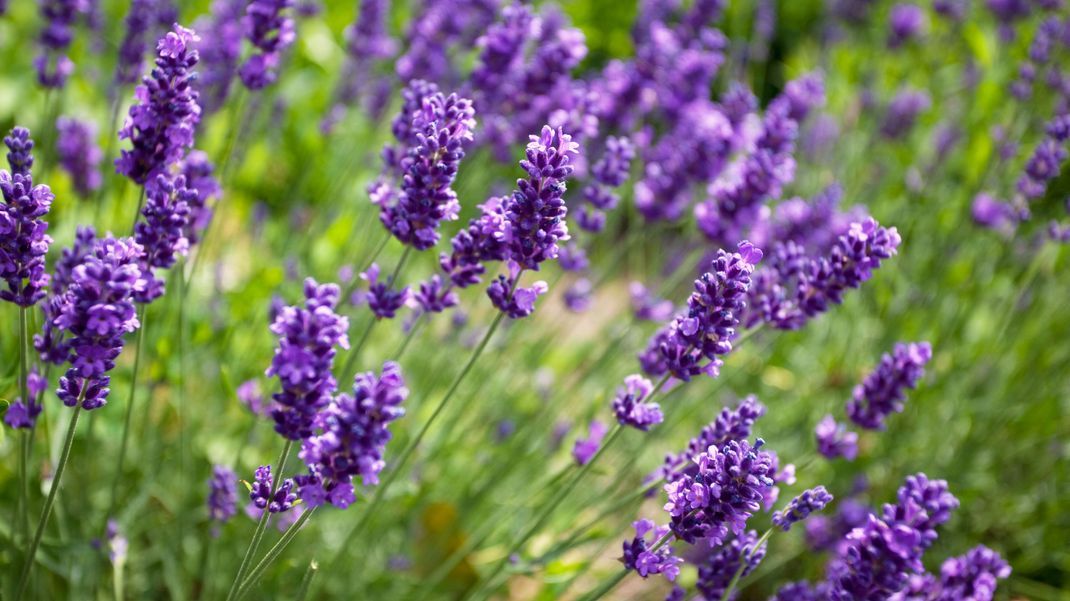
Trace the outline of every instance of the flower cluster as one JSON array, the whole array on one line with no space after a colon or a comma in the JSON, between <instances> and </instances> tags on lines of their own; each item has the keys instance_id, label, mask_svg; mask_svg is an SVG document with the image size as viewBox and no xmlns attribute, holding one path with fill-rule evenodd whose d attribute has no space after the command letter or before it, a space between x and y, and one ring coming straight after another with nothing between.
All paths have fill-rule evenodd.
<instances>
[{"instance_id":1,"label":"flower cluster","mask_svg":"<svg viewBox=\"0 0 1070 601\"><path fill-rule=\"evenodd\" d=\"M393 362L386 362L379 377L369 371L355 377L352 396L344 394L338 395L317 419L320 433L304 440L300 456L310 468L310 476L297 476L301 499L312 507L328 502L343 509L355 501L352 479L359 476L365 485L378 484L378 475L384 466L383 453L391 437L388 425L405 414L401 404L409 396L399 365Z\"/></svg>"},{"instance_id":2,"label":"flower cluster","mask_svg":"<svg viewBox=\"0 0 1070 601\"><path fill-rule=\"evenodd\" d=\"M711 447L722 447L730 441L743 441L751 436L753 425L766 413L766 408L754 395L744 398L736 408L724 407L714 421L703 427L699 434L691 439L683 452L667 455L664 464L656 474L669 482L696 475L697 466L691 459L701 454Z\"/></svg>"},{"instance_id":3,"label":"flower cluster","mask_svg":"<svg viewBox=\"0 0 1070 601\"><path fill-rule=\"evenodd\" d=\"M730 253L719 250L708 271L695 281L695 290L689 298L687 311L657 333L640 356L640 362L647 373L655 377L670 373L676 378L687 381L692 377L704 373L716 378L721 363L720 356L730 353L734 337L746 304L746 296L751 283L751 274L763 255L762 251L748 242L740 242L738 252Z\"/></svg>"},{"instance_id":4,"label":"flower cluster","mask_svg":"<svg viewBox=\"0 0 1070 601\"><path fill-rule=\"evenodd\" d=\"M792 499L785 509L774 513L772 519L773 524L785 531L789 531L792 525L804 520L812 513L822 510L833 500L833 496L821 485L812 489L808 489L798 496Z\"/></svg>"},{"instance_id":5,"label":"flower cluster","mask_svg":"<svg viewBox=\"0 0 1070 601\"><path fill-rule=\"evenodd\" d=\"M594 420L589 424L588 438L580 438L575 441L572 452L573 457L578 465L587 465L597 452L607 431L606 425L602 422L598 420Z\"/></svg>"},{"instance_id":6,"label":"flower cluster","mask_svg":"<svg viewBox=\"0 0 1070 601\"><path fill-rule=\"evenodd\" d=\"M377 263L372 263L367 270L360 274L360 278L368 283L368 290L358 297L359 301L366 302L377 319L392 319L396 313L408 300L412 296L409 288L405 287L399 290L395 290L391 287L393 284L392 277L380 282L380 268Z\"/></svg>"},{"instance_id":7,"label":"flower cluster","mask_svg":"<svg viewBox=\"0 0 1070 601\"><path fill-rule=\"evenodd\" d=\"M697 465L696 474L664 485L668 500L664 507L671 517L670 527L677 538L692 544L701 539L708 539L711 545L720 545L726 541L730 533L741 536L751 515L760 509L768 491L773 488L776 471L774 457L768 452L762 451L763 441L759 438L753 446L749 442L732 440L721 447L713 446L693 459Z\"/></svg>"},{"instance_id":8,"label":"flower cluster","mask_svg":"<svg viewBox=\"0 0 1070 601\"><path fill-rule=\"evenodd\" d=\"M42 332L34 337L34 347L38 352L42 361L56 365L61 365L67 361L70 350L63 332L55 326L55 318L60 312L64 304L64 294L72 281L73 271L94 248L97 242L95 230L91 227L84 226L77 229L74 244L69 248L63 249L61 256L55 264L50 284L49 295L42 305L45 316Z\"/></svg>"},{"instance_id":9,"label":"flower cluster","mask_svg":"<svg viewBox=\"0 0 1070 601\"><path fill-rule=\"evenodd\" d=\"M255 507L260 510L267 509L270 514L288 512L298 502L297 495L293 492L295 485L293 479L288 478L279 483L277 488L273 489L272 466L266 465L256 468L254 481L250 486L249 497Z\"/></svg>"},{"instance_id":10,"label":"flower cluster","mask_svg":"<svg viewBox=\"0 0 1070 601\"><path fill-rule=\"evenodd\" d=\"M885 418L893 412L902 412L906 389L913 389L924 374L924 368L932 356L931 344L925 342L919 343L897 343L891 354L882 355L880 365L855 388L852 399L847 403L847 413L851 420L860 426L872 430L883 429Z\"/></svg>"},{"instance_id":11,"label":"flower cluster","mask_svg":"<svg viewBox=\"0 0 1070 601\"><path fill-rule=\"evenodd\" d=\"M700 543L699 548L700 554L697 559L698 575L695 586L705 599L723 599L728 586L742 565L741 578L754 571L765 557L766 545L757 546L759 537L756 531L750 530L719 546L710 546L705 543Z\"/></svg>"},{"instance_id":12,"label":"flower cluster","mask_svg":"<svg viewBox=\"0 0 1070 601\"><path fill-rule=\"evenodd\" d=\"M438 227L442 220L456 220L460 207L456 193L451 187L464 154L464 145L472 139L475 125L474 112L470 101L452 94L448 97L439 92L423 97L419 108L413 112L411 126L413 141L400 165L403 175L400 192L395 203L381 205L381 221L398 240L419 250L425 250L437 244L439 238Z\"/></svg>"},{"instance_id":13,"label":"flower cluster","mask_svg":"<svg viewBox=\"0 0 1070 601\"><path fill-rule=\"evenodd\" d=\"M13 173L0 169L0 193L3 201L0 205L0 276L6 287L0 290L0 299L25 307L33 306L44 297L50 276L45 272L45 258L52 240L47 234L48 224L44 219L55 197L47 185L34 185L29 169L33 161L29 151L32 147L28 131L16 127L11 136L4 139L9 149L8 159Z\"/></svg>"},{"instance_id":14,"label":"flower cluster","mask_svg":"<svg viewBox=\"0 0 1070 601\"><path fill-rule=\"evenodd\" d=\"M51 324L54 329L64 331L69 338L65 346L71 366L61 379L57 394L64 404L72 407L80 404L87 411L106 405L110 380L108 375L123 347L123 336L140 328L134 305L134 295L144 287L144 277L140 266L143 254L142 247L130 238L117 239L109 236L96 242L93 248L71 272L69 285L57 301Z\"/></svg>"},{"instance_id":15,"label":"flower cluster","mask_svg":"<svg viewBox=\"0 0 1070 601\"><path fill-rule=\"evenodd\" d=\"M180 162L178 170L179 175L184 178L187 189L197 194L186 194L186 202L189 208L189 216L182 234L191 246L197 243L211 220L213 212L212 208L208 204L210 200L217 199L222 193L222 188L215 176L215 168L204 151L194 150L187 154L185 158Z\"/></svg>"},{"instance_id":16,"label":"flower cluster","mask_svg":"<svg viewBox=\"0 0 1070 601\"><path fill-rule=\"evenodd\" d=\"M41 395L47 387L47 381L41 376L36 367L32 367L27 375L26 384L27 398L18 398L11 403L4 415L3 422L13 429L30 429L34 428L37 418L43 410L43 405L41 401Z\"/></svg>"},{"instance_id":17,"label":"flower cluster","mask_svg":"<svg viewBox=\"0 0 1070 601\"><path fill-rule=\"evenodd\" d=\"M581 229L596 233L604 230L607 212L616 208L620 197L614 190L627 180L636 153L634 143L627 137L610 136L606 138L602 157L593 166L591 172L595 181L584 189L583 199L585 203L577 213L577 223Z\"/></svg>"},{"instance_id":18,"label":"flower cluster","mask_svg":"<svg viewBox=\"0 0 1070 601\"><path fill-rule=\"evenodd\" d=\"M205 114L213 113L222 107L229 96L232 84L237 73L242 47L243 18L247 3L243 0L213 0L210 7L210 14L198 19L194 24L194 29L200 33L201 41L196 45L200 56L200 65L198 85Z\"/></svg>"},{"instance_id":19,"label":"flower cluster","mask_svg":"<svg viewBox=\"0 0 1070 601\"><path fill-rule=\"evenodd\" d=\"M192 47L198 38L194 31L177 25L159 41L157 47L156 67L150 76L145 76L135 90L135 103L130 109L125 123L119 134L120 139L128 139L132 144L131 150L123 149L115 164L118 172L143 185L167 170L181 159L186 150L192 146L195 128L200 119L200 108L198 104L198 93L192 84L196 76L191 70L198 62L198 52Z\"/></svg>"},{"instance_id":20,"label":"flower cluster","mask_svg":"<svg viewBox=\"0 0 1070 601\"><path fill-rule=\"evenodd\" d=\"M233 471L225 466L215 464L209 484L209 494L207 502L210 520L224 523L237 513L238 492L237 487L237 477Z\"/></svg>"},{"instance_id":21,"label":"flower cluster","mask_svg":"<svg viewBox=\"0 0 1070 601\"><path fill-rule=\"evenodd\" d=\"M149 303L164 294L164 281L155 275L154 270L170 268L179 257L186 254L191 244L185 236L190 218L190 206L197 203L198 191L186 187L186 179L181 175L173 180L162 174L146 185L147 200L142 210L143 219L135 224L135 239L144 249L144 263L142 268L146 279L146 288L135 293L135 299L140 303Z\"/></svg>"},{"instance_id":22,"label":"flower cluster","mask_svg":"<svg viewBox=\"0 0 1070 601\"><path fill-rule=\"evenodd\" d=\"M279 337L279 344L266 375L279 377L281 390L273 395L275 404L272 411L276 431L287 439L300 440L312 436L318 415L330 402L337 385L331 372L337 347L348 348L348 319L333 311L341 295L338 286L331 284L321 285L309 277L304 283L305 307L285 306L279 310L270 329Z\"/></svg>"},{"instance_id":23,"label":"flower cluster","mask_svg":"<svg viewBox=\"0 0 1070 601\"><path fill-rule=\"evenodd\" d=\"M292 44L295 38L294 22L288 13L293 4L292 0L253 0L248 4L242 23L246 39L256 48L256 52L247 58L239 69L239 75L244 85L251 90L259 90L275 83L282 52Z\"/></svg>"},{"instance_id":24,"label":"flower cluster","mask_svg":"<svg viewBox=\"0 0 1070 601\"><path fill-rule=\"evenodd\" d=\"M68 77L73 73L74 65L66 54L73 37L72 27L82 5L78 0L45 0L39 3L40 12L45 25L39 37L44 52L34 59L39 84L47 88L63 88Z\"/></svg>"},{"instance_id":25,"label":"flower cluster","mask_svg":"<svg viewBox=\"0 0 1070 601\"><path fill-rule=\"evenodd\" d=\"M56 125L58 136L56 149L60 166L70 175L76 192L83 198L101 187L102 179L99 166L104 154L96 143L96 127L91 123L61 116Z\"/></svg>"},{"instance_id":26,"label":"flower cluster","mask_svg":"<svg viewBox=\"0 0 1070 601\"><path fill-rule=\"evenodd\" d=\"M815 434L818 450L824 457L831 459L842 457L850 461L854 460L857 456L858 450L857 444L858 440L858 434L848 430L845 425L837 423L832 415L826 415L818 424L815 429Z\"/></svg>"},{"instance_id":27,"label":"flower cluster","mask_svg":"<svg viewBox=\"0 0 1070 601\"><path fill-rule=\"evenodd\" d=\"M623 542L623 554L621 560L626 569L636 571L641 577L646 578L651 575L660 574L664 575L668 580L673 581L679 573L679 565L683 560L673 554L671 545L665 544L670 531L667 526L655 526L651 520L642 519L633 523L636 535L632 540Z\"/></svg>"},{"instance_id":28,"label":"flower cluster","mask_svg":"<svg viewBox=\"0 0 1070 601\"><path fill-rule=\"evenodd\" d=\"M653 384L647 379L636 373L625 378L624 387L618 390L612 404L614 414L621 425L629 426L645 432L652 426L659 424L664 420L660 407L657 403L647 402L648 397L653 393Z\"/></svg>"},{"instance_id":29,"label":"flower cluster","mask_svg":"<svg viewBox=\"0 0 1070 601\"><path fill-rule=\"evenodd\" d=\"M155 16L157 2L153 0L132 0L124 21L125 29L123 39L119 47L115 79L116 83L123 85L134 84L142 74L146 49L146 37L152 30L152 22Z\"/></svg>"}]
</instances>

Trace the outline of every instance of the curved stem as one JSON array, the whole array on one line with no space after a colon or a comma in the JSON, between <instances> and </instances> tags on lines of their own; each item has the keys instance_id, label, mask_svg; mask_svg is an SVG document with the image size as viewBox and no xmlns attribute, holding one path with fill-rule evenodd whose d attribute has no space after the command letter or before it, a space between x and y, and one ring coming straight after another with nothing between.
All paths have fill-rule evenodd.
<instances>
[{"instance_id":1,"label":"curved stem","mask_svg":"<svg viewBox=\"0 0 1070 601\"><path fill-rule=\"evenodd\" d=\"M230 601L235 598L245 572L260 543L270 515L269 507L265 507L258 522L234 580L225 600ZM281 481L287 460L294 442L288 438L276 464L277 470L274 476L270 495L273 497Z\"/></svg>"},{"instance_id":2,"label":"curved stem","mask_svg":"<svg viewBox=\"0 0 1070 601\"><path fill-rule=\"evenodd\" d=\"M17 515L18 530L20 537L28 535L28 503L29 495L28 468L31 445L31 434L33 427L24 429L19 438L19 501ZM27 311L26 307L19 306L19 389L20 399L28 412L30 409L30 401L28 393L27 376Z\"/></svg>"},{"instance_id":3,"label":"curved stem","mask_svg":"<svg viewBox=\"0 0 1070 601\"><path fill-rule=\"evenodd\" d=\"M83 383L82 390L70 420L62 452L50 487L48 496L40 518L21 573L14 598L17 601L21 599L28 583L36 553L52 510L62 477L69 459L78 421L82 408L81 404L85 394L85 384Z\"/></svg>"},{"instance_id":4,"label":"curved stem","mask_svg":"<svg viewBox=\"0 0 1070 601\"><path fill-rule=\"evenodd\" d=\"M263 575L266 570L279 556L296 536L300 529L311 517L317 508L313 507L304 512L287 530L284 534L266 554L256 566L250 570L248 575L242 582L234 599L239 600L245 596Z\"/></svg>"}]
</instances>

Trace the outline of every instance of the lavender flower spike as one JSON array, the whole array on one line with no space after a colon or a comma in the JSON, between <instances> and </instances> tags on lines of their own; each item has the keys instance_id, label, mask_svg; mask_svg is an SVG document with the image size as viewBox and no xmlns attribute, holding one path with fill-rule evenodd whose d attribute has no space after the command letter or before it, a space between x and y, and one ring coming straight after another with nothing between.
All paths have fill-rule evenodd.
<instances>
[{"instance_id":1,"label":"lavender flower spike","mask_svg":"<svg viewBox=\"0 0 1070 601\"><path fill-rule=\"evenodd\" d=\"M0 290L0 298L23 307L33 306L45 295L44 288L48 285L49 277L45 270L45 258L52 240L47 234L48 225L44 218L50 209L54 196L47 185L34 186L29 169L34 159L29 151L33 145L25 128L15 128L5 142L9 149L8 159L14 173L0 170L0 260L0 276L7 288Z\"/></svg>"},{"instance_id":2,"label":"lavender flower spike","mask_svg":"<svg viewBox=\"0 0 1070 601\"><path fill-rule=\"evenodd\" d=\"M866 377L864 381L855 388L852 399L847 403L847 412L852 421L864 428L875 430L884 428L884 419L893 412L902 412L905 399L905 390L914 388L924 373L924 368L932 356L931 344L925 342L919 343L898 343L891 354L884 354L876 370Z\"/></svg>"},{"instance_id":3,"label":"lavender flower spike","mask_svg":"<svg viewBox=\"0 0 1070 601\"><path fill-rule=\"evenodd\" d=\"M621 560L627 570L635 570L643 579L654 574L662 574L670 581L674 581L680 571L678 565L684 561L673 554L671 545L663 544L660 548L654 549L654 544L669 533L669 528L665 526L655 526L652 521L644 519L633 523L636 535L632 540L623 542L623 554Z\"/></svg>"},{"instance_id":4,"label":"lavender flower spike","mask_svg":"<svg viewBox=\"0 0 1070 601\"><path fill-rule=\"evenodd\" d=\"M292 44L295 38L294 20L286 13L293 4L292 0L252 0L248 5L243 22L246 37L259 52L253 54L240 66L239 75L244 85L251 90L259 90L275 83L282 51Z\"/></svg>"},{"instance_id":5,"label":"lavender flower spike","mask_svg":"<svg viewBox=\"0 0 1070 601\"><path fill-rule=\"evenodd\" d=\"M991 601L995 594L998 580L1007 578L1011 572L1011 568L998 553L982 545L978 545L963 556L948 559L942 564L940 576L940 590L936 600L941 601L963 600L970 601Z\"/></svg>"},{"instance_id":6,"label":"lavender flower spike","mask_svg":"<svg viewBox=\"0 0 1070 601\"><path fill-rule=\"evenodd\" d=\"M132 107L118 138L131 140L131 150L124 149L116 162L117 171L139 184L143 185L175 164L193 144L195 128L201 117L197 91L191 86L195 78L192 68L197 64L199 56L193 45L199 38L193 31L177 25L158 41L156 67L135 90L135 103Z\"/></svg>"},{"instance_id":7,"label":"lavender flower spike","mask_svg":"<svg viewBox=\"0 0 1070 601\"><path fill-rule=\"evenodd\" d=\"M145 285L140 265L144 249L132 239L107 237L97 242L92 250L72 271L70 284L58 302L59 306L53 318L53 328L66 332L70 339L68 347L71 366L60 380L57 396L70 408L80 403L85 410L93 410L106 404L110 380L108 375L123 347L123 336L140 328L134 305L134 294Z\"/></svg>"},{"instance_id":8,"label":"lavender flower spike","mask_svg":"<svg viewBox=\"0 0 1070 601\"><path fill-rule=\"evenodd\" d=\"M273 480L271 466L261 466L256 469L254 482L250 486L250 499L256 508L262 510L266 508L270 513L282 513L291 509L297 501L297 495L293 492L294 484L293 479L288 478L279 483L278 489L272 494Z\"/></svg>"},{"instance_id":9,"label":"lavender flower spike","mask_svg":"<svg viewBox=\"0 0 1070 601\"><path fill-rule=\"evenodd\" d=\"M207 502L210 519L217 522L224 523L237 513L238 494L237 489L237 477L231 469L221 465L214 465L212 477L209 481L209 494Z\"/></svg>"},{"instance_id":10,"label":"lavender flower spike","mask_svg":"<svg viewBox=\"0 0 1070 601\"><path fill-rule=\"evenodd\" d=\"M379 376L371 372L359 374L355 377L352 396L344 394L338 396L319 418L323 433L305 440L300 456L310 468L310 476L297 476L301 498L311 507L327 502L343 509L355 501L353 478L360 477L365 485L378 484L378 475L385 465L383 455L387 444L392 436L388 428L391 422L403 416L405 412L401 405L409 394L399 364L386 361Z\"/></svg>"},{"instance_id":11,"label":"lavender flower spike","mask_svg":"<svg viewBox=\"0 0 1070 601\"><path fill-rule=\"evenodd\" d=\"M653 393L653 384L647 379L637 374L633 374L625 378L624 387L618 391L613 403L613 409L619 423L623 425L646 431L652 426L662 422L663 418L660 407L657 403L644 402Z\"/></svg>"},{"instance_id":12,"label":"lavender flower spike","mask_svg":"<svg viewBox=\"0 0 1070 601\"><path fill-rule=\"evenodd\" d=\"M70 176L76 192L84 199L99 188L102 182L99 165L104 155L96 142L96 127L91 123L61 116L56 125L58 134L57 151L60 165Z\"/></svg>"},{"instance_id":13,"label":"lavender flower spike","mask_svg":"<svg viewBox=\"0 0 1070 601\"><path fill-rule=\"evenodd\" d=\"M581 466L587 464L597 452L607 431L606 425L602 422L598 420L593 420L589 426L589 433L587 438L576 440L572 452L573 457L577 464Z\"/></svg>"},{"instance_id":14,"label":"lavender flower spike","mask_svg":"<svg viewBox=\"0 0 1070 601\"><path fill-rule=\"evenodd\" d=\"M39 373L36 367L31 367L26 379L26 389L29 397L25 399L19 398L12 402L5 413L3 420L9 427L17 429L33 429L37 418L43 410L43 405L41 401L41 395L47 387L47 382Z\"/></svg>"},{"instance_id":15,"label":"lavender flower spike","mask_svg":"<svg viewBox=\"0 0 1070 601\"><path fill-rule=\"evenodd\" d=\"M321 285L309 277L304 284L305 307L287 306L280 309L270 329L279 337L279 344L266 375L279 377L281 390L273 395L275 406L272 411L276 431L287 439L299 440L311 437L318 414L329 404L336 389L336 382L331 372L337 347L348 348L348 319L334 311L340 296L339 286L332 284Z\"/></svg>"},{"instance_id":16,"label":"lavender flower spike","mask_svg":"<svg viewBox=\"0 0 1070 601\"><path fill-rule=\"evenodd\" d=\"M74 65L66 54L73 37L72 26L78 12L80 3L76 0L42 0L39 4L41 15L46 24L39 37L43 49L42 54L34 59L40 85L47 88L63 88L68 77L73 73Z\"/></svg>"},{"instance_id":17,"label":"lavender flower spike","mask_svg":"<svg viewBox=\"0 0 1070 601\"><path fill-rule=\"evenodd\" d=\"M857 446L858 434L847 430L845 425L837 423L832 415L826 415L817 425L815 432L819 452L827 458L832 459L842 457L850 461L854 460L857 456L858 450Z\"/></svg>"},{"instance_id":18,"label":"lavender flower spike","mask_svg":"<svg viewBox=\"0 0 1070 601\"><path fill-rule=\"evenodd\" d=\"M125 29L125 34L118 51L117 68L115 78L116 82L121 85L127 85L135 83L142 72L144 65L144 57L146 50L146 36L152 30L151 24L156 6L155 0L132 0L124 21Z\"/></svg>"},{"instance_id":19,"label":"lavender flower spike","mask_svg":"<svg viewBox=\"0 0 1070 601\"><path fill-rule=\"evenodd\" d=\"M775 512L772 519L773 524L785 531L789 531L793 524L805 520L810 514L824 509L833 499L823 485L807 490L793 499L783 511Z\"/></svg>"}]
</instances>

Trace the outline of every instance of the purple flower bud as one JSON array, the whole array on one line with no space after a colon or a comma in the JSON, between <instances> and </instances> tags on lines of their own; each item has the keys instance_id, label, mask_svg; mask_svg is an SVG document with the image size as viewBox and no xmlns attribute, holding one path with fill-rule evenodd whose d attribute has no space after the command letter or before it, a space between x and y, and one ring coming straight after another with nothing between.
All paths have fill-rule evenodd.
<instances>
[{"instance_id":1,"label":"purple flower bud","mask_svg":"<svg viewBox=\"0 0 1070 601\"><path fill-rule=\"evenodd\" d=\"M702 594L704 599L723 599L728 586L742 565L741 577L745 577L755 570L766 555L766 545L756 548L759 537L756 531L750 530L726 543L716 547L700 541L697 547L702 551L695 562L698 567L698 575L695 587ZM734 594L730 599L736 598Z\"/></svg>"},{"instance_id":2,"label":"purple flower bud","mask_svg":"<svg viewBox=\"0 0 1070 601\"><path fill-rule=\"evenodd\" d=\"M27 130L17 127L5 141L10 149L9 160L15 174L0 170L0 238L0 276L7 288L0 289L0 298L23 307L33 306L44 297L49 278L45 270L45 258L52 240L47 234L48 224L44 219L51 207L54 196L47 185L34 186L29 169L33 159L28 150L33 147Z\"/></svg>"},{"instance_id":3,"label":"purple flower bud","mask_svg":"<svg viewBox=\"0 0 1070 601\"><path fill-rule=\"evenodd\" d=\"M255 507L261 510L267 509L271 513L282 513L291 509L297 500L297 495L293 492L294 481L288 478L279 483L278 489L272 492L273 482L271 465L259 466L255 471L255 479L251 486L249 496Z\"/></svg>"},{"instance_id":4,"label":"purple flower bud","mask_svg":"<svg viewBox=\"0 0 1070 601\"><path fill-rule=\"evenodd\" d=\"M124 21L125 28L124 37L119 48L115 81L121 85L127 85L135 83L141 75L144 67L144 56L146 52L146 37L152 30L151 24L156 8L155 0L132 0Z\"/></svg>"},{"instance_id":5,"label":"purple flower bud","mask_svg":"<svg viewBox=\"0 0 1070 601\"><path fill-rule=\"evenodd\" d=\"M43 410L43 405L41 401L41 395L47 387L47 381L42 377L35 366L31 367L26 379L26 389L29 396L24 399L20 397L10 404L4 415L3 421L10 427L16 429L33 429L37 418Z\"/></svg>"},{"instance_id":6,"label":"purple flower bud","mask_svg":"<svg viewBox=\"0 0 1070 601\"><path fill-rule=\"evenodd\" d=\"M624 383L624 387L618 390L612 405L616 418L621 425L633 427L642 431L646 431L652 426L660 423L664 420L658 403L644 402L653 393L653 384L647 379L637 374L626 376Z\"/></svg>"},{"instance_id":7,"label":"purple flower bud","mask_svg":"<svg viewBox=\"0 0 1070 601\"><path fill-rule=\"evenodd\" d=\"M856 457L858 452L857 446L858 434L847 430L845 425L837 423L831 415L826 415L818 424L815 430L816 439L819 452L827 458L832 459L842 457L849 461L853 461Z\"/></svg>"},{"instance_id":8,"label":"purple flower bud","mask_svg":"<svg viewBox=\"0 0 1070 601\"><path fill-rule=\"evenodd\" d=\"M773 524L785 531L789 531L793 524L804 520L812 513L820 511L834 499L822 485L807 490L793 499L784 510L775 512L772 518Z\"/></svg>"},{"instance_id":9,"label":"purple flower bud","mask_svg":"<svg viewBox=\"0 0 1070 601\"><path fill-rule=\"evenodd\" d=\"M275 82L282 52L292 44L296 36L293 19L287 14L293 4L292 0L252 0L248 5L242 23L245 36L257 51L246 59L239 69L239 75L244 85L251 90L260 90Z\"/></svg>"},{"instance_id":10,"label":"purple flower bud","mask_svg":"<svg viewBox=\"0 0 1070 601\"><path fill-rule=\"evenodd\" d=\"M42 0L39 4L40 13L45 25L39 37L43 52L34 59L40 85L47 88L62 88L65 84L66 80L73 72L74 64L65 54L71 43L73 36L72 27L79 11L79 0Z\"/></svg>"},{"instance_id":11,"label":"purple flower bud","mask_svg":"<svg viewBox=\"0 0 1070 601\"><path fill-rule=\"evenodd\" d=\"M665 526L655 526L652 521L644 519L633 523L636 535L632 540L623 542L623 555L621 560L627 570L634 570L644 579L651 575L662 574L670 581L674 581L680 570L678 565L684 561L673 554L672 546L664 543L660 548L654 549L654 544L669 533L669 528Z\"/></svg>"},{"instance_id":12,"label":"purple flower bud","mask_svg":"<svg viewBox=\"0 0 1070 601\"><path fill-rule=\"evenodd\" d=\"M210 519L222 523L227 521L237 513L238 492L237 487L237 477L233 471L225 466L215 464L212 477L209 481L209 494L207 502Z\"/></svg>"},{"instance_id":13,"label":"purple flower bud","mask_svg":"<svg viewBox=\"0 0 1070 601\"><path fill-rule=\"evenodd\" d=\"M581 466L586 465L597 452L608 429L604 423L598 420L593 420L589 426L588 438L578 438L575 442L572 452L573 457L577 464Z\"/></svg>"},{"instance_id":14,"label":"purple flower bud","mask_svg":"<svg viewBox=\"0 0 1070 601\"><path fill-rule=\"evenodd\" d=\"M921 8L912 4L903 3L894 5L891 9L889 16L889 32L887 42L889 48L895 49L919 36L925 28L925 14Z\"/></svg>"},{"instance_id":15,"label":"purple flower bud","mask_svg":"<svg viewBox=\"0 0 1070 601\"><path fill-rule=\"evenodd\" d=\"M924 374L924 367L932 357L931 345L925 341L920 343L897 343L892 353L883 355L879 366L855 388L852 399L847 403L847 412L852 421L864 428L876 430L884 428L884 419L892 413L902 412L906 389L913 389Z\"/></svg>"},{"instance_id":16,"label":"purple flower bud","mask_svg":"<svg viewBox=\"0 0 1070 601\"><path fill-rule=\"evenodd\" d=\"M379 319L391 319L395 317L397 311L404 306L411 296L410 287L405 287L400 290L391 289L392 281L379 282L380 267L374 262L366 271L360 274L360 278L368 283L368 291L363 294L362 300L367 302L375 317Z\"/></svg>"},{"instance_id":17,"label":"purple flower bud","mask_svg":"<svg viewBox=\"0 0 1070 601\"><path fill-rule=\"evenodd\" d=\"M58 138L56 148L60 165L71 177L75 190L80 196L85 197L99 188L102 182L99 165L104 155L96 142L96 127L91 123L61 116L56 123Z\"/></svg>"}]
</instances>

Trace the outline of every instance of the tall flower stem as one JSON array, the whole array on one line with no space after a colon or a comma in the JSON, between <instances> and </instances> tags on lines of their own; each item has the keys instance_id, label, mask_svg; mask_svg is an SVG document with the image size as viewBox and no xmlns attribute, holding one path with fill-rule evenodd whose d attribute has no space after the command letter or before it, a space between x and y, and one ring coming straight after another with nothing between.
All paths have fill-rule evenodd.
<instances>
[{"instance_id":1,"label":"tall flower stem","mask_svg":"<svg viewBox=\"0 0 1070 601\"><path fill-rule=\"evenodd\" d=\"M136 349L124 420L123 428L120 440L120 447L111 491L111 495L108 510L104 517L105 523L112 515L117 505L119 483L122 478L126 455L128 447L131 424L136 395L140 364L143 352L146 324L146 304L138 307L138 320L141 325L138 330Z\"/></svg>"},{"instance_id":2,"label":"tall flower stem","mask_svg":"<svg viewBox=\"0 0 1070 601\"><path fill-rule=\"evenodd\" d=\"M740 564L724 592L721 597L721 601L725 601L732 598L732 594L738 585L742 577L744 570L750 561L754 553L762 547L767 542L774 532L775 527L770 527L760 538L757 542L745 555L741 560Z\"/></svg>"},{"instance_id":3,"label":"tall flower stem","mask_svg":"<svg viewBox=\"0 0 1070 601\"><path fill-rule=\"evenodd\" d=\"M374 495L358 521L347 535L344 543L328 566L328 571L333 572L345 552L367 524L389 488L434 423L442 413L502 322L505 314L499 312L481 341L473 352L465 366L455 379L428 419L399 456L397 462L376 488Z\"/></svg>"},{"instance_id":4,"label":"tall flower stem","mask_svg":"<svg viewBox=\"0 0 1070 601\"><path fill-rule=\"evenodd\" d=\"M28 502L29 496L28 467L32 443L31 434L33 427L22 429L19 440L19 464L18 468L20 481L17 525L20 538L28 535ZM27 308L20 306L19 311L19 388L21 401L26 405L28 411L30 401L28 396L27 375L28 370L27 365Z\"/></svg>"},{"instance_id":5,"label":"tall flower stem","mask_svg":"<svg viewBox=\"0 0 1070 601\"><path fill-rule=\"evenodd\" d=\"M307 597L309 591L314 578L318 572L318 564L313 558L310 563L305 575L302 580L298 593L296 597L296 601L304 601Z\"/></svg>"},{"instance_id":6,"label":"tall flower stem","mask_svg":"<svg viewBox=\"0 0 1070 601\"><path fill-rule=\"evenodd\" d=\"M69 423L62 452L49 491L47 498L32 541L29 547L14 598L17 601L21 600L26 589L36 554L53 507L58 490L69 458L75 435L77 425L82 409L81 404L84 399L86 385L83 383L81 392Z\"/></svg>"},{"instance_id":7,"label":"tall flower stem","mask_svg":"<svg viewBox=\"0 0 1070 601\"><path fill-rule=\"evenodd\" d=\"M250 570L248 575L242 582L235 597L239 601L245 596L263 575L268 568L294 539L301 528L311 517L317 508L313 507L304 512L287 530L281 538L268 551L258 564Z\"/></svg>"},{"instance_id":8,"label":"tall flower stem","mask_svg":"<svg viewBox=\"0 0 1070 601\"><path fill-rule=\"evenodd\" d=\"M227 595L226 600L231 601L236 598L236 594L252 558L255 554L264 533L270 514L269 508L265 506L258 522L234 580ZM277 469L274 476L271 491L271 497L273 497L279 486L293 444L292 440L288 439L276 463Z\"/></svg>"},{"instance_id":9,"label":"tall flower stem","mask_svg":"<svg viewBox=\"0 0 1070 601\"><path fill-rule=\"evenodd\" d=\"M495 566L487 577L482 580L484 584L476 589L473 594L478 594L494 586L496 578L501 574L509 560L510 556L519 551L542 527L561 503L566 499L602 456L609 447L618 439L623 431L623 427L618 422L609 433L596 452L587 463L580 467L562 489L557 492L547 505L540 511L533 524L527 529L510 545L509 550ZM654 399L672 374L666 374L658 383L644 402L649 402Z\"/></svg>"}]
</instances>

